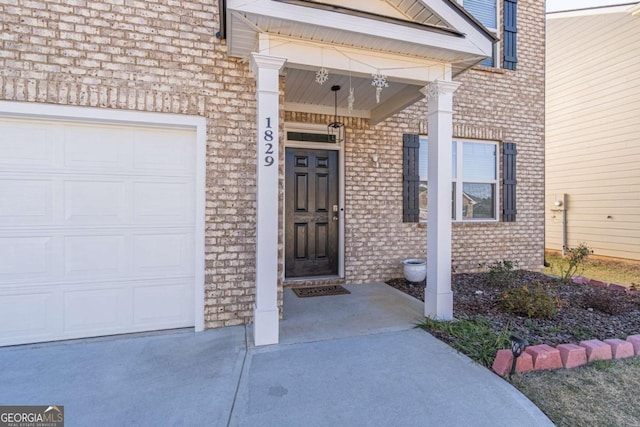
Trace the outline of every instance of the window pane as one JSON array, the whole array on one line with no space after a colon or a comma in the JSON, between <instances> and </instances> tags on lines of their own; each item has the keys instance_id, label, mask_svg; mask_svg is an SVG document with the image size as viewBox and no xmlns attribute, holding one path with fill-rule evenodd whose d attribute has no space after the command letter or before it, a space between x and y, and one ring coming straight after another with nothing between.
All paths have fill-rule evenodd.
<instances>
[{"instance_id":1,"label":"window pane","mask_svg":"<svg viewBox=\"0 0 640 427\"><path fill-rule=\"evenodd\" d=\"M427 221L427 207L428 189L428 185L426 181L421 181L419 187L419 221ZM455 183L452 183L452 219L455 219L455 208L456 204L455 199Z\"/></svg>"},{"instance_id":2,"label":"window pane","mask_svg":"<svg viewBox=\"0 0 640 427\"><path fill-rule=\"evenodd\" d=\"M463 213L463 219L495 219L495 184L463 183L462 207Z\"/></svg>"},{"instance_id":3,"label":"window pane","mask_svg":"<svg viewBox=\"0 0 640 427\"><path fill-rule=\"evenodd\" d=\"M420 137L419 160L419 173L421 181L426 181L428 178L428 141L426 138Z\"/></svg>"},{"instance_id":4,"label":"window pane","mask_svg":"<svg viewBox=\"0 0 640 427\"><path fill-rule=\"evenodd\" d=\"M496 144L478 143L464 142L463 147L463 176L464 180L490 181L496 179Z\"/></svg>"},{"instance_id":5,"label":"window pane","mask_svg":"<svg viewBox=\"0 0 640 427\"><path fill-rule=\"evenodd\" d=\"M455 183L452 183L452 220L455 220L456 218L456 187Z\"/></svg>"},{"instance_id":6,"label":"window pane","mask_svg":"<svg viewBox=\"0 0 640 427\"><path fill-rule=\"evenodd\" d=\"M420 136L419 161L419 173L421 181L427 181L428 177L428 139ZM452 143L452 175L454 179L457 178L457 145L454 140Z\"/></svg>"},{"instance_id":7,"label":"window pane","mask_svg":"<svg viewBox=\"0 0 640 427\"><path fill-rule=\"evenodd\" d=\"M488 67L494 67L494 58L492 57L488 57L488 58L478 64L480 65Z\"/></svg>"},{"instance_id":8,"label":"window pane","mask_svg":"<svg viewBox=\"0 0 640 427\"><path fill-rule=\"evenodd\" d=\"M426 181L421 181L419 187L419 221L427 221L427 205L428 189Z\"/></svg>"},{"instance_id":9,"label":"window pane","mask_svg":"<svg viewBox=\"0 0 640 427\"><path fill-rule=\"evenodd\" d=\"M452 141L452 175L453 179L457 179L457 145L456 141Z\"/></svg>"},{"instance_id":10,"label":"window pane","mask_svg":"<svg viewBox=\"0 0 640 427\"><path fill-rule=\"evenodd\" d=\"M496 21L497 17L496 0L464 0L463 5L465 9L469 12L481 23L486 27L490 29L496 29L497 25Z\"/></svg>"}]
</instances>

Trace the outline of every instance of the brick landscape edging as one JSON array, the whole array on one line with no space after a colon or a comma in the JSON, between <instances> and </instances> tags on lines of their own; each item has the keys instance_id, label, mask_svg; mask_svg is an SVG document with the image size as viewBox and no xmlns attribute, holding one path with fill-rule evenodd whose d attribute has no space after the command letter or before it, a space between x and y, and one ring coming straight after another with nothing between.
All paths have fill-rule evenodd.
<instances>
[{"instance_id":1,"label":"brick landscape edging","mask_svg":"<svg viewBox=\"0 0 640 427\"><path fill-rule=\"evenodd\" d=\"M602 281L591 279L581 276L572 276L572 283L576 284L580 284L589 285L597 288L606 289L613 291L620 292L624 292L628 294L634 295L638 293L638 291L630 289L628 286L626 286L614 283L607 283Z\"/></svg>"},{"instance_id":2,"label":"brick landscape edging","mask_svg":"<svg viewBox=\"0 0 640 427\"><path fill-rule=\"evenodd\" d=\"M568 369L584 365L589 362L601 360L621 359L634 356L640 356L640 335L629 335L626 340L616 339L606 339L602 341L595 339L582 341L578 344L559 344L554 348L548 345L544 344L527 347L516 363L516 373L522 373L534 370L544 370L564 368ZM639 292L622 285L595 280L580 276L572 276L572 283L588 285L617 292L623 292L634 295ZM513 359L512 350L502 349L497 352L492 368L498 375L503 376L510 371Z\"/></svg>"},{"instance_id":3,"label":"brick landscape edging","mask_svg":"<svg viewBox=\"0 0 640 427\"><path fill-rule=\"evenodd\" d=\"M534 370L568 369L584 365L589 362L600 360L622 359L634 356L640 356L640 334L628 336L626 340L616 339L608 339L601 341L596 339L581 341L579 345L571 344L560 344L555 347L543 344L527 347L516 363L516 373L522 373ZM510 371L513 359L512 350L502 349L497 352L492 368L498 375L503 376Z\"/></svg>"}]
</instances>

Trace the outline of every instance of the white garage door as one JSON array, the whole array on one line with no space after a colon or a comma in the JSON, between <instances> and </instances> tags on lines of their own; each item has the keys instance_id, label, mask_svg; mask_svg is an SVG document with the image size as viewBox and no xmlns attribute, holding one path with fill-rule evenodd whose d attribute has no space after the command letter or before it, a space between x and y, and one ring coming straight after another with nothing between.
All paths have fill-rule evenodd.
<instances>
[{"instance_id":1,"label":"white garage door","mask_svg":"<svg viewBox=\"0 0 640 427\"><path fill-rule=\"evenodd\" d=\"M194 326L194 265L195 131L180 129L9 118L0 118L0 345L5 345Z\"/></svg>"}]
</instances>

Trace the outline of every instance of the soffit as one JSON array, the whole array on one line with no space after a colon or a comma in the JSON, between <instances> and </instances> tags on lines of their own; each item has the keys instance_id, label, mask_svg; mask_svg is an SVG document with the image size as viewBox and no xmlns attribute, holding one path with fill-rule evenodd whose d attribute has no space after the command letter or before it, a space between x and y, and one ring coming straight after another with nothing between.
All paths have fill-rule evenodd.
<instances>
[{"instance_id":1,"label":"soffit","mask_svg":"<svg viewBox=\"0 0 640 427\"><path fill-rule=\"evenodd\" d=\"M336 0L227 0L226 14L228 55L248 60L253 52L287 59L285 66L286 81L285 102L293 111L326 112L333 109L333 95L330 90L331 85L340 84L339 105L344 115L368 117L377 122L423 97L418 90L435 79L448 80L491 55L493 40L447 0L435 0L431 2L408 0L354 0L345 7ZM387 77L389 86L384 89L379 103L375 96L375 89L371 84L371 74L381 70ZM329 70L329 80L323 86L315 83L315 73L322 66ZM347 114L346 101L349 87L353 87L356 93L355 110Z\"/></svg>"}]
</instances>

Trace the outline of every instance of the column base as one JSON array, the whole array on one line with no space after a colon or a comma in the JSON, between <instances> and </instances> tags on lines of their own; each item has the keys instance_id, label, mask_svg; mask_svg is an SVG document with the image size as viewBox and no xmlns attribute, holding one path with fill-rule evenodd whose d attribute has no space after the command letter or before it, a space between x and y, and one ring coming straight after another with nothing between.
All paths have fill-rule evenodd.
<instances>
[{"instance_id":1,"label":"column base","mask_svg":"<svg viewBox=\"0 0 640 427\"><path fill-rule=\"evenodd\" d=\"M278 309L261 310L254 306L254 342L255 346L259 346L275 344L279 343L279 313Z\"/></svg>"},{"instance_id":2,"label":"column base","mask_svg":"<svg viewBox=\"0 0 640 427\"><path fill-rule=\"evenodd\" d=\"M425 316L436 320L445 321L453 320L453 292L451 291L443 293L434 293L428 292L428 285L425 294Z\"/></svg>"}]
</instances>

